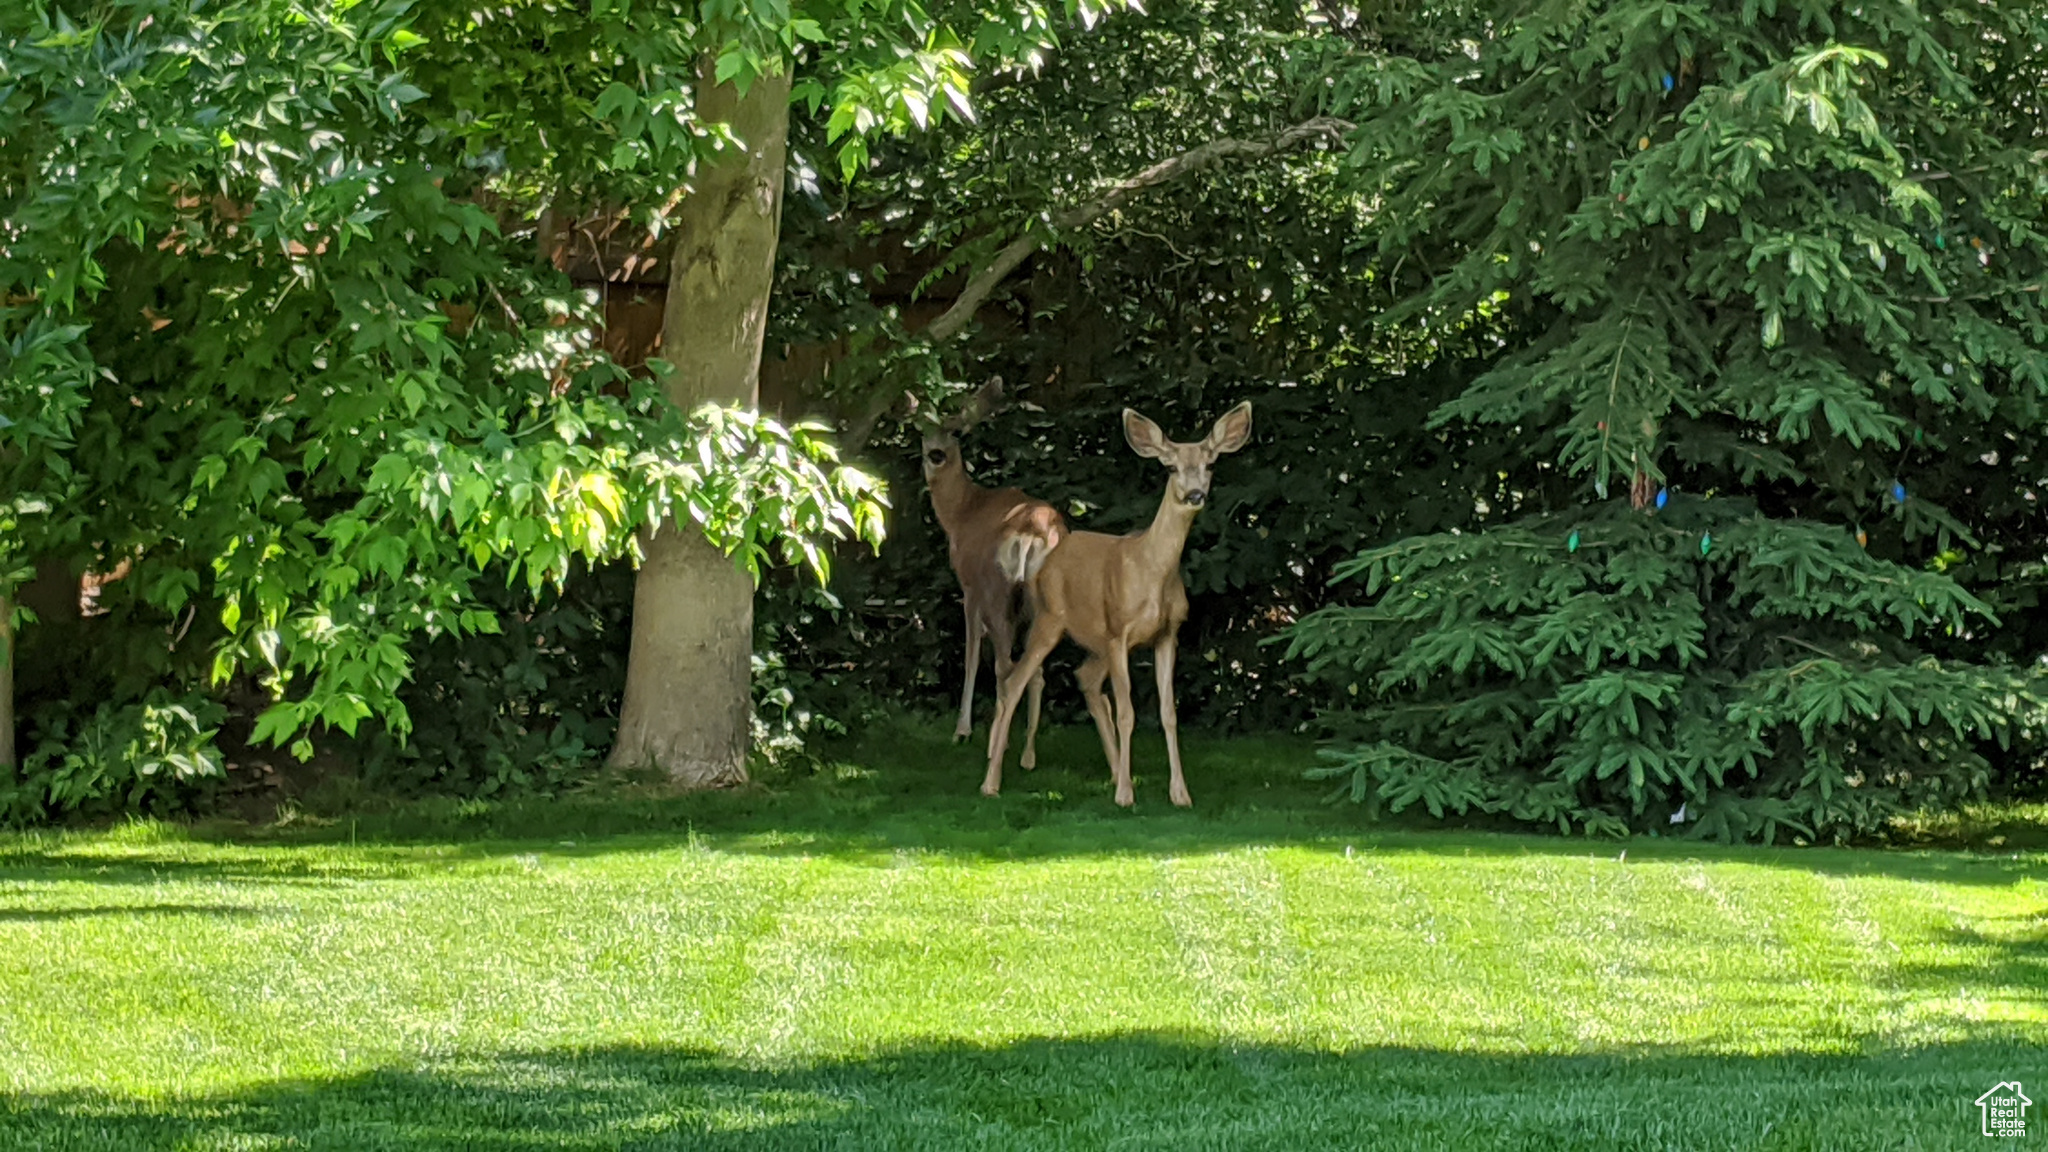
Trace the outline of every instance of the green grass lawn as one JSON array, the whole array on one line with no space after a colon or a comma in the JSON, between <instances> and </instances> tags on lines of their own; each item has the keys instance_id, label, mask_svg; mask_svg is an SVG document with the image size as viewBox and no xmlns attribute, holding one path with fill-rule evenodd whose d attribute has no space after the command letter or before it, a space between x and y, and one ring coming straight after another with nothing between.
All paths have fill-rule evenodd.
<instances>
[{"instance_id":1,"label":"green grass lawn","mask_svg":"<svg viewBox=\"0 0 2048 1152\"><path fill-rule=\"evenodd\" d=\"M1651 838L1624 843L1378 827L1298 781L1307 745L1188 737L1192 813L1166 806L1162 747L1140 738L1137 810L1114 810L1092 729L1052 733L1038 774L1012 773L1001 801L980 799L977 755L916 728L870 738L827 772L740 793L682 798L595 797L507 806L431 805L267 828L141 824L107 832L0 837L0 1149L976 1148L1984 1148L1974 1099L2000 1080L2020 1079L2043 1105L2023 1146L2048 1139L2048 863L2028 818L1995 850L1720 849Z\"/></svg>"}]
</instances>

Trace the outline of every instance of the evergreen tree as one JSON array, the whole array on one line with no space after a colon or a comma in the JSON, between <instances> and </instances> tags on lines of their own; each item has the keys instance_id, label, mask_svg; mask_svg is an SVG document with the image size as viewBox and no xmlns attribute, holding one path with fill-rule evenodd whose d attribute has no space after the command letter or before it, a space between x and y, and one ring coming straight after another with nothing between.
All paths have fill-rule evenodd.
<instances>
[{"instance_id":1,"label":"evergreen tree","mask_svg":"<svg viewBox=\"0 0 2048 1152\"><path fill-rule=\"evenodd\" d=\"M2033 438L2048 391L2048 181L2046 12L2032 3L1622 2L1597 5L1547 2L1433 9L1339 44L1324 63L1334 111L1358 120L1348 169L1377 224L1379 252L1400 302L1382 323L1431 330L1488 311L1506 325L1499 357L1433 419L1440 426L1496 426L1539 462L1539 483L1508 482L1475 494L1486 530L1414 539L1363 554L1342 574L1363 578L1370 606L1324 609L1295 626L1291 649L1360 699L1339 723L1358 740L1328 767L1360 799L1610 831L1671 825L1716 838L1868 834L1901 809L1953 802L1986 786L1985 743L2030 718L2038 700L2015 670L1937 657L1999 626L1993 608L1935 569L1983 543L1918 476L1954 468L1951 453L1990 427Z\"/></svg>"}]
</instances>

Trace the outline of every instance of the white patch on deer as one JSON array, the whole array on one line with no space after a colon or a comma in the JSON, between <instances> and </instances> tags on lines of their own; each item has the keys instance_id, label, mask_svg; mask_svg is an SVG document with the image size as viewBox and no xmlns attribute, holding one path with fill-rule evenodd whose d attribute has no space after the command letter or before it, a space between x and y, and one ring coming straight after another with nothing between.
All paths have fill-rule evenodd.
<instances>
[{"instance_id":1,"label":"white patch on deer","mask_svg":"<svg viewBox=\"0 0 2048 1152\"><path fill-rule=\"evenodd\" d=\"M1005 537L998 546L997 565L1004 577L1014 583L1025 583L1036 577L1050 551L1041 537L1033 535L1018 534Z\"/></svg>"}]
</instances>

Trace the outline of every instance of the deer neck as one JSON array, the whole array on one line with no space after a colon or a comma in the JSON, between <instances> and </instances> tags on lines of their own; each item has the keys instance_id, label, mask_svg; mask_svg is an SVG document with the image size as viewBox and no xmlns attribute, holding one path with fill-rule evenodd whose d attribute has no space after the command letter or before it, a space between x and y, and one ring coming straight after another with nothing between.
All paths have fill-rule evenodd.
<instances>
[{"instance_id":1,"label":"deer neck","mask_svg":"<svg viewBox=\"0 0 2048 1152\"><path fill-rule=\"evenodd\" d=\"M980 489L967 475L963 467L955 464L940 470L930 478L928 485L934 511L942 527L950 534L960 526L966 509Z\"/></svg>"},{"instance_id":2,"label":"deer neck","mask_svg":"<svg viewBox=\"0 0 2048 1152\"><path fill-rule=\"evenodd\" d=\"M1189 529L1198 510L1176 498L1173 481L1170 477L1152 524L1142 533L1139 547L1149 569L1168 571L1177 569Z\"/></svg>"}]
</instances>

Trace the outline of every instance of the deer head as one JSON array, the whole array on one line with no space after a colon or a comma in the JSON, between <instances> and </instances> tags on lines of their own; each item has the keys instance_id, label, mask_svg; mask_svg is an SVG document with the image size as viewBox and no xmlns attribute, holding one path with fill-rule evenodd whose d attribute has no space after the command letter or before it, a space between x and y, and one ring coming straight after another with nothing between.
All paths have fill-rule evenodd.
<instances>
[{"instance_id":1,"label":"deer head","mask_svg":"<svg viewBox=\"0 0 2048 1152\"><path fill-rule=\"evenodd\" d=\"M1199 509L1206 504L1212 467L1219 456L1237 451L1248 442L1251 430L1251 404L1246 400L1218 420L1207 437L1195 443L1180 443L1168 439L1156 423L1134 410L1126 408L1123 413L1125 435L1132 449L1140 455L1159 460L1174 473L1168 498L1190 509Z\"/></svg>"},{"instance_id":2,"label":"deer head","mask_svg":"<svg viewBox=\"0 0 2048 1152\"><path fill-rule=\"evenodd\" d=\"M928 483L937 472L950 466L964 466L959 447L958 436L982 421L992 412L1002 393L1003 385L1001 377L993 377L970 397L968 401L951 415L942 419L925 421L921 450L924 477Z\"/></svg>"}]
</instances>

